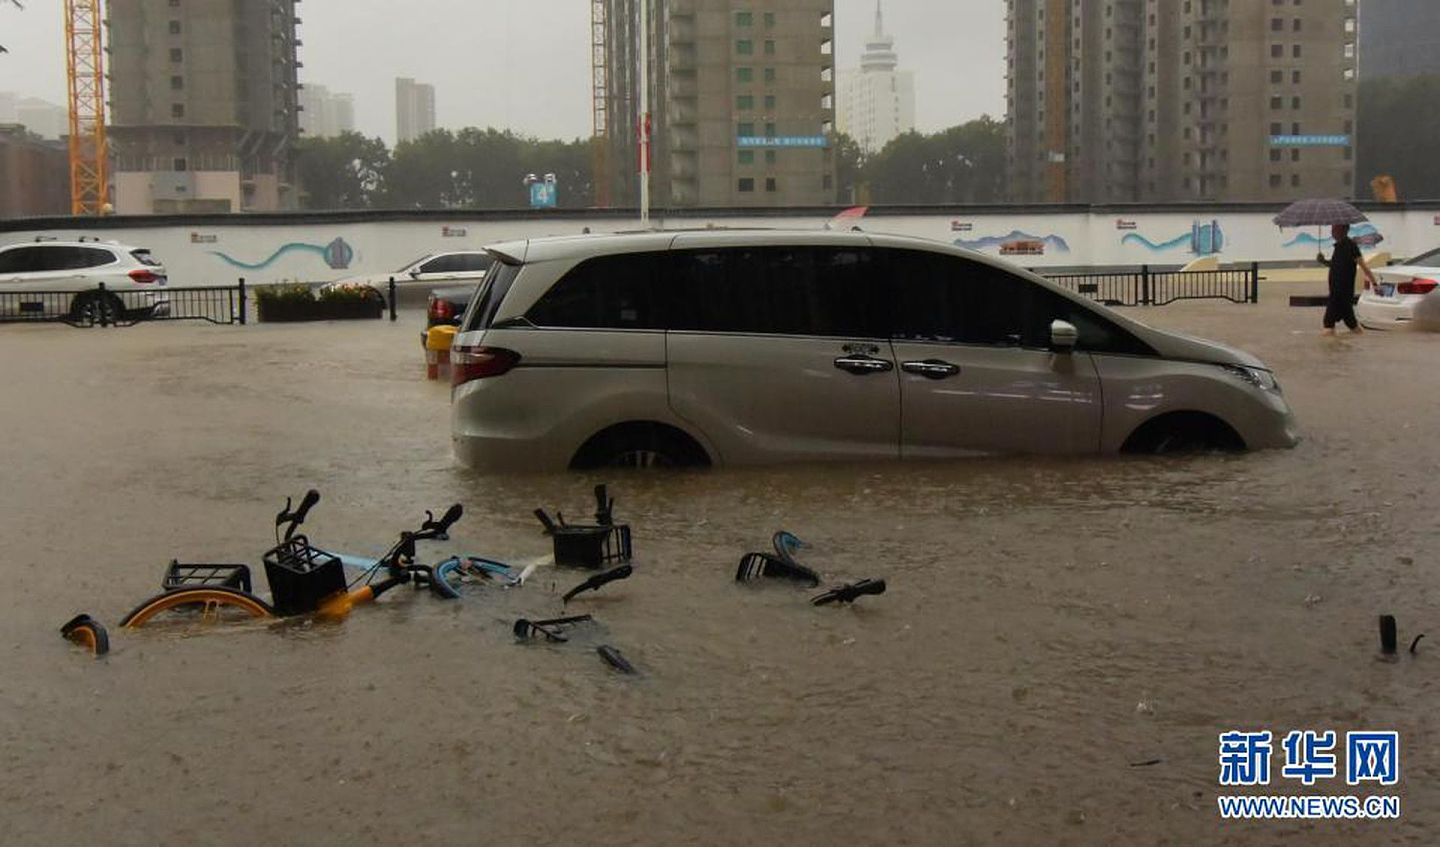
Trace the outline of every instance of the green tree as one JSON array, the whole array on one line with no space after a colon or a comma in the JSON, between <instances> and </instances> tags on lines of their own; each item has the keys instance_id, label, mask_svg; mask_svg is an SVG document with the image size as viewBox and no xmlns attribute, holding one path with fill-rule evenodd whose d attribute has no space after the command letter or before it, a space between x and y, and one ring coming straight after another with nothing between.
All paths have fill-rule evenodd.
<instances>
[{"instance_id":1,"label":"green tree","mask_svg":"<svg viewBox=\"0 0 1440 847\"><path fill-rule=\"evenodd\" d=\"M852 137L844 133L837 133L832 140L836 171L835 176L836 202L842 205L848 205L858 203L865 159L862 148Z\"/></svg>"},{"instance_id":2,"label":"green tree","mask_svg":"<svg viewBox=\"0 0 1440 847\"><path fill-rule=\"evenodd\" d=\"M396 147L388 178L387 201L393 206L407 208L479 208L512 209L529 207L529 190L523 181L530 173L540 178L553 173L558 184L558 206L576 208L593 204L590 141L539 140L492 128L468 128L457 131L437 130Z\"/></svg>"},{"instance_id":3,"label":"green tree","mask_svg":"<svg viewBox=\"0 0 1440 847\"><path fill-rule=\"evenodd\" d=\"M1005 160L1005 132L1002 122L983 117L932 135L909 132L894 139L865 163L864 174L870 190L870 201L876 203L922 204L990 203L1003 199Z\"/></svg>"},{"instance_id":4,"label":"green tree","mask_svg":"<svg viewBox=\"0 0 1440 847\"><path fill-rule=\"evenodd\" d=\"M1394 178L1400 200L1440 198L1440 160L1430 145L1440 140L1440 111L1432 107L1440 100L1440 76L1432 74L1399 79L1385 78L1362 81L1358 93L1355 187L1356 196L1368 199L1371 195L1369 181L1378 175L1387 174Z\"/></svg>"},{"instance_id":5,"label":"green tree","mask_svg":"<svg viewBox=\"0 0 1440 847\"><path fill-rule=\"evenodd\" d=\"M335 137L303 139L297 144L295 158L298 179L302 188L302 206L308 209L362 209L377 206L383 194L386 175L390 162L390 153L380 138L366 138L354 132L347 132Z\"/></svg>"}]
</instances>

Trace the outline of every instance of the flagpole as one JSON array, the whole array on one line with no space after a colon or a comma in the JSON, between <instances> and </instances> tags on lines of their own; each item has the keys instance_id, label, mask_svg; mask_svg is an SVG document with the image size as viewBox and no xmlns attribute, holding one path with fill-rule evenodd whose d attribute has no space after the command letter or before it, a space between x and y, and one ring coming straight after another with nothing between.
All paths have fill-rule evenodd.
<instances>
[{"instance_id":1,"label":"flagpole","mask_svg":"<svg viewBox=\"0 0 1440 847\"><path fill-rule=\"evenodd\" d=\"M648 10L649 0L639 0L639 119L638 123L639 143L639 187L640 223L642 228L649 228L650 187L650 135L651 131L649 103L648 56L649 39L648 26Z\"/></svg>"}]
</instances>

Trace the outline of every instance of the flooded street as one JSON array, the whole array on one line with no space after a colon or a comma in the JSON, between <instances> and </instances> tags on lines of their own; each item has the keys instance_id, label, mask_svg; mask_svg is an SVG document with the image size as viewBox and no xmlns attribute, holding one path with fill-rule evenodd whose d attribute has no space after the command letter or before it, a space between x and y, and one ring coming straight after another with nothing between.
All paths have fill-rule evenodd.
<instances>
[{"instance_id":1,"label":"flooded street","mask_svg":"<svg viewBox=\"0 0 1440 847\"><path fill-rule=\"evenodd\" d=\"M1440 336L1372 333L1322 340L1319 310L1287 308L1282 290L1257 306L1187 304L1129 313L1152 324L1226 341L1258 354L1276 371L1305 437L1296 450L1189 459L988 459L950 463L812 466L647 475L479 477L450 460L447 385L424 381L416 312L398 322L230 327L179 324L83 331L57 326L1 326L0 649L0 841L6 845L303 844L1167 844L1434 843L1439 822L1440 517ZM325 548L376 556L429 509L466 505L450 541L420 551L479 553L521 563L546 559L550 546L530 512L539 505L579 520L593 509L592 485L605 481L635 535L635 576L570 602L565 613L594 613L604 631L566 644L515 644L511 621L562 614L560 595L589 574L544 566L519 590L477 585L458 603L400 588L338 625L255 624L182 631L120 631L118 619L158 588L167 561L250 562L257 572L284 497L323 492L303 531ZM1279 737L1292 729L1399 730L1403 819L1383 822L1222 822L1217 812L1217 734L1233 728L1276 732L1273 794L1299 787L1279 777ZM800 558L832 582L883 576L890 591L848 607L811 608L808 589L734 584L735 562L784 526L811 544ZM82 610L109 624L113 652L96 662L57 636L59 625ZM1397 664L1376 661L1376 614L1397 615L1402 649L1421 631L1431 636ZM610 672L593 648L612 643L642 671L636 678ZM1392 793L1390 789L1346 787L1342 775L1317 793Z\"/></svg>"}]
</instances>

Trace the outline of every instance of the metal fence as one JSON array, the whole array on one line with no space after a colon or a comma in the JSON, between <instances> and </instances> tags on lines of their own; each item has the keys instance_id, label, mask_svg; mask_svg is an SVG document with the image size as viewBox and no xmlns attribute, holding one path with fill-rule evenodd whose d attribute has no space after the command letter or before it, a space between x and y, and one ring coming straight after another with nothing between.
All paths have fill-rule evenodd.
<instances>
[{"instance_id":1,"label":"metal fence","mask_svg":"<svg viewBox=\"0 0 1440 847\"><path fill-rule=\"evenodd\" d=\"M1259 263L1253 263L1246 267L1201 271L1165 271L1143 266L1137 270L1067 274L1052 274L1037 270L1049 280L1072 291L1111 306L1164 305L1180 300L1197 299L1222 299L1237 303L1258 303Z\"/></svg>"},{"instance_id":2,"label":"metal fence","mask_svg":"<svg viewBox=\"0 0 1440 847\"><path fill-rule=\"evenodd\" d=\"M109 289L103 283L92 289L64 291L0 291L0 322L60 322L79 327L92 326L129 326L144 321L201 320L216 324L247 324L248 296L245 283L242 278L236 286L182 288L159 286L149 290Z\"/></svg>"}]
</instances>

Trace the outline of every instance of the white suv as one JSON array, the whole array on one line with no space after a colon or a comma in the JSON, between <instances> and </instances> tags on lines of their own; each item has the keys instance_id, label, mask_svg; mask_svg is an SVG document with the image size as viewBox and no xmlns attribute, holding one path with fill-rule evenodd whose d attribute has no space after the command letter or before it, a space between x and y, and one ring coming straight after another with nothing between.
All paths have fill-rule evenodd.
<instances>
[{"instance_id":1,"label":"white suv","mask_svg":"<svg viewBox=\"0 0 1440 847\"><path fill-rule=\"evenodd\" d=\"M162 316L169 313L166 270L146 249L84 238L78 241L41 240L0 246L0 318L44 319L61 317L86 322Z\"/></svg>"},{"instance_id":2,"label":"white suv","mask_svg":"<svg viewBox=\"0 0 1440 847\"><path fill-rule=\"evenodd\" d=\"M1253 356L1221 345L1149 328L1006 263L935 241L852 232L716 231L562 237L502 244L488 250L498 261L467 309L453 350L452 431L456 455L481 470L577 468L611 465L691 465L808 460L947 457L983 453L1080 453L1288 447L1297 442L1292 414L1269 370Z\"/></svg>"}]
</instances>

